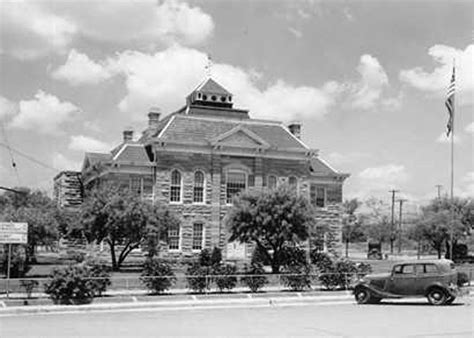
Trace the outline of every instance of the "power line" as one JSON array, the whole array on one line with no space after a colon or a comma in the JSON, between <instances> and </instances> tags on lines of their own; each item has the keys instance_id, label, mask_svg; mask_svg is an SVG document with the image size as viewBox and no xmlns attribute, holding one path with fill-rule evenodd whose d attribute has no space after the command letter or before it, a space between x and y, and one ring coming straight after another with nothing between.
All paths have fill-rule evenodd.
<instances>
[{"instance_id":1,"label":"power line","mask_svg":"<svg viewBox=\"0 0 474 338\"><path fill-rule=\"evenodd\" d=\"M21 186L21 184L17 166L13 155L12 149L10 146L3 122L1 120L0 123L4 137L6 144L4 145L7 149L9 153L11 161L12 166L15 172L16 177L18 182L18 185Z\"/></svg>"},{"instance_id":2,"label":"power line","mask_svg":"<svg viewBox=\"0 0 474 338\"><path fill-rule=\"evenodd\" d=\"M41 166L47 169L51 170L55 172L59 172L60 170L49 165L36 159L35 158L20 151L11 147L7 144L0 142L0 146L1 146L10 150L9 151L15 152L17 154Z\"/></svg>"}]
</instances>

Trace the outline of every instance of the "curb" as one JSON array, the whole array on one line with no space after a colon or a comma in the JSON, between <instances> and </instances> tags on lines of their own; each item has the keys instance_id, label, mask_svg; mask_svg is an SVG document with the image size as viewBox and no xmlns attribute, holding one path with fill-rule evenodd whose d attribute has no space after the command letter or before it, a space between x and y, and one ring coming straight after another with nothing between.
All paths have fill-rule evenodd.
<instances>
[{"instance_id":1,"label":"curb","mask_svg":"<svg viewBox=\"0 0 474 338\"><path fill-rule=\"evenodd\" d=\"M0 316L6 316L26 314L72 313L92 312L96 312L112 310L155 309L169 309L178 308L180 309L198 307L227 306L240 306L244 305L255 306L266 306L298 304L331 301L341 301L353 299L352 295L347 294L343 295L326 296L322 295L316 296L304 296L298 292L295 296L265 297L260 296L254 297L250 294L237 298L230 298L224 297L216 299L200 299L195 296L190 296L190 299L182 300L141 301L135 301L124 303L105 303L81 305L56 305L24 306L0 308Z\"/></svg>"}]
</instances>

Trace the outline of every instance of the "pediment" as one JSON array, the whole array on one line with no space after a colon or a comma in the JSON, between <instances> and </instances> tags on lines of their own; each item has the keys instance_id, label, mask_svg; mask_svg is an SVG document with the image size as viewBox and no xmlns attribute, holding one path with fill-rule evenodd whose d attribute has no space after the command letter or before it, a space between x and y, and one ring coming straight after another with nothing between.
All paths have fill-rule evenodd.
<instances>
[{"instance_id":1,"label":"pediment","mask_svg":"<svg viewBox=\"0 0 474 338\"><path fill-rule=\"evenodd\" d=\"M265 149L269 148L269 144L267 142L251 131L240 125L231 130L216 137L209 141L214 146L218 145L223 146L239 147L248 148L260 148Z\"/></svg>"}]
</instances>

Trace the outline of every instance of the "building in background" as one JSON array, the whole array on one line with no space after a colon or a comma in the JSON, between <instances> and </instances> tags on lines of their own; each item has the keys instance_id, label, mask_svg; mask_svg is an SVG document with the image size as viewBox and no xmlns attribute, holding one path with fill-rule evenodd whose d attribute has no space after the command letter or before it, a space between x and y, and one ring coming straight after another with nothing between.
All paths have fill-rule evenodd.
<instances>
[{"instance_id":1,"label":"building in background","mask_svg":"<svg viewBox=\"0 0 474 338\"><path fill-rule=\"evenodd\" d=\"M109 153L86 153L82 170L82 179L86 191L102 180L112 181L123 187L130 188L148 199L167 204L181 219L180 226L169 230L167 256L190 257L205 248L220 247L227 259L245 259L250 253L247 246L227 242L228 235L224 223L224 217L231 206L233 196L242 191L261 191L265 189L273 189L282 184L287 184L299 194L305 196L317 210L318 225L327 233L325 247L335 251L341 250L341 203L343 199L343 182L349 175L336 171L318 156L317 150L310 149L301 139L301 125L296 122L287 126L277 121L251 119L248 110L233 108L233 95L210 77L186 97L186 103L181 109L162 118L159 109L154 108L148 114L148 127L137 141L133 141L133 131L128 129L123 132L123 142Z\"/></svg>"},{"instance_id":2,"label":"building in background","mask_svg":"<svg viewBox=\"0 0 474 338\"><path fill-rule=\"evenodd\" d=\"M81 172L75 171L62 171L54 177L53 197L55 202L57 206L62 208L73 209L78 208L82 204L83 198L83 189L82 185Z\"/></svg>"}]
</instances>

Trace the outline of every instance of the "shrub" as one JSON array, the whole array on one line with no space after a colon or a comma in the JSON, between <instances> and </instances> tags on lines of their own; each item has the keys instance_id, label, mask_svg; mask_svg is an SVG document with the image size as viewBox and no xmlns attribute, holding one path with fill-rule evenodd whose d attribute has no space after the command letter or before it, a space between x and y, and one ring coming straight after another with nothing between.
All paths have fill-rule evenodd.
<instances>
[{"instance_id":1,"label":"shrub","mask_svg":"<svg viewBox=\"0 0 474 338\"><path fill-rule=\"evenodd\" d=\"M210 249L204 249L200 252L199 257L199 266L205 266L207 267L212 265L211 262L211 254L209 250Z\"/></svg>"},{"instance_id":2,"label":"shrub","mask_svg":"<svg viewBox=\"0 0 474 338\"><path fill-rule=\"evenodd\" d=\"M187 272L187 279L188 287L195 292L201 293L205 290L209 290L210 286L211 280L209 275L210 271L209 267L201 266L199 263L195 263L188 267Z\"/></svg>"},{"instance_id":3,"label":"shrub","mask_svg":"<svg viewBox=\"0 0 474 338\"><path fill-rule=\"evenodd\" d=\"M48 294L55 304L86 304L92 302L95 292L95 287L94 283L91 283L91 270L85 265L71 265L66 267L54 269L51 276L52 280L48 283L45 284L45 293Z\"/></svg>"},{"instance_id":4,"label":"shrub","mask_svg":"<svg viewBox=\"0 0 474 338\"><path fill-rule=\"evenodd\" d=\"M221 264L222 260L222 251L220 248L216 247L214 247L211 254L210 261L210 265L214 266L219 265Z\"/></svg>"},{"instance_id":5,"label":"shrub","mask_svg":"<svg viewBox=\"0 0 474 338\"><path fill-rule=\"evenodd\" d=\"M315 250L313 250L310 254L311 265L312 264L313 264L318 272L323 272L332 271L333 269L333 261L330 256L326 253Z\"/></svg>"},{"instance_id":6,"label":"shrub","mask_svg":"<svg viewBox=\"0 0 474 338\"><path fill-rule=\"evenodd\" d=\"M171 265L165 262L162 262L157 259L147 259L145 262L140 279L140 280L148 289L154 293L162 293L167 290L176 282L176 278L171 266Z\"/></svg>"},{"instance_id":7,"label":"shrub","mask_svg":"<svg viewBox=\"0 0 474 338\"><path fill-rule=\"evenodd\" d=\"M111 285L110 275L110 269L105 263L96 259L94 260L87 260L84 264L90 271L90 278L91 276L90 283L94 289L94 295L100 297L106 291L107 287Z\"/></svg>"},{"instance_id":8,"label":"shrub","mask_svg":"<svg viewBox=\"0 0 474 338\"><path fill-rule=\"evenodd\" d=\"M237 272L237 268L232 265L227 264L225 265L221 265L215 266L213 272L215 276L214 280L219 291L221 292L225 289L229 291L236 287L237 282L237 278L236 276Z\"/></svg>"},{"instance_id":9,"label":"shrub","mask_svg":"<svg viewBox=\"0 0 474 338\"><path fill-rule=\"evenodd\" d=\"M294 291L301 291L307 288L311 288L311 279L310 270L308 266L290 265L292 266L285 266L283 269L284 275L281 276L281 279L284 285Z\"/></svg>"},{"instance_id":10,"label":"shrub","mask_svg":"<svg viewBox=\"0 0 474 338\"><path fill-rule=\"evenodd\" d=\"M249 288L251 292L258 292L264 285L268 283L267 279L264 275L265 272L262 265L263 264L254 263L249 266L245 266L244 271L245 276L241 277L241 282Z\"/></svg>"},{"instance_id":11,"label":"shrub","mask_svg":"<svg viewBox=\"0 0 474 338\"><path fill-rule=\"evenodd\" d=\"M457 274L457 285L461 287L470 282L469 277L465 272L463 272L459 271Z\"/></svg>"},{"instance_id":12,"label":"shrub","mask_svg":"<svg viewBox=\"0 0 474 338\"><path fill-rule=\"evenodd\" d=\"M293 266L304 267L308 266L307 256L306 251L300 248L294 247L287 247L282 250L281 261L282 265L287 266Z\"/></svg>"},{"instance_id":13,"label":"shrub","mask_svg":"<svg viewBox=\"0 0 474 338\"><path fill-rule=\"evenodd\" d=\"M346 259L340 259L334 262L330 258L330 257L324 254L320 254L315 257L315 265L319 272L319 280L326 289L333 290L337 288L348 288L353 280L360 277L372 271L370 264L362 263L358 265L351 261Z\"/></svg>"}]
</instances>

